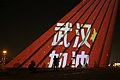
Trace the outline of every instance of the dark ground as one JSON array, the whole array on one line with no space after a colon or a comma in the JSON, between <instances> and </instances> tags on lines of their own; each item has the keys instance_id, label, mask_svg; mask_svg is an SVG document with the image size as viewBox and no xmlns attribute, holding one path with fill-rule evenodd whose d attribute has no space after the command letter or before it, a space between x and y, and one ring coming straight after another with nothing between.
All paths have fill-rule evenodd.
<instances>
[{"instance_id":1,"label":"dark ground","mask_svg":"<svg viewBox=\"0 0 120 80\"><path fill-rule=\"evenodd\" d=\"M36 72L32 73L27 69L6 69L5 71L1 71L0 74L0 80L120 80L120 68L108 68L104 69L60 69L57 71L52 70L54 69L38 69Z\"/></svg>"}]
</instances>

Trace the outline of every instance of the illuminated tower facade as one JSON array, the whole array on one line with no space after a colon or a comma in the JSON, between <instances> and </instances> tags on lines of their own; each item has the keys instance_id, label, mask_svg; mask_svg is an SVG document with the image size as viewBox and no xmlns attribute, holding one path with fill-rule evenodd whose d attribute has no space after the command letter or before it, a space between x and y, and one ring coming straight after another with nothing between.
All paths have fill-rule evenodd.
<instances>
[{"instance_id":1,"label":"illuminated tower facade","mask_svg":"<svg viewBox=\"0 0 120 80\"><path fill-rule=\"evenodd\" d=\"M89 67L105 67L107 66L108 58L109 60L111 42L112 38L112 35L114 28L116 18L116 14L119 0L84 0L81 2L67 14L54 25L47 31L35 41L24 50L6 65L6 67L11 68L13 68L17 63L18 67L27 68L31 61L34 60L37 68L52 68L53 66L53 60L54 56L59 57L59 63L58 67L61 68L72 67L70 68Z\"/></svg>"}]
</instances>

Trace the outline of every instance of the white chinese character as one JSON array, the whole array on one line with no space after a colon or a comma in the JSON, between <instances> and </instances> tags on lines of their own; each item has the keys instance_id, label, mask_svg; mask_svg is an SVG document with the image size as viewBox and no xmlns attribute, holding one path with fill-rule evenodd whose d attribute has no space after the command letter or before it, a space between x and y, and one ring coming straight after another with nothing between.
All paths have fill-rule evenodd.
<instances>
[{"instance_id":1,"label":"white chinese character","mask_svg":"<svg viewBox=\"0 0 120 80\"><path fill-rule=\"evenodd\" d=\"M79 53L76 57L76 62L75 67L77 68L79 64L79 60L80 62L83 68L84 66L84 65L89 63L89 55L85 55L85 51L82 51L80 55ZM81 60L82 61L80 61L80 60Z\"/></svg>"},{"instance_id":2,"label":"white chinese character","mask_svg":"<svg viewBox=\"0 0 120 80\"><path fill-rule=\"evenodd\" d=\"M55 53L55 51L54 49L50 55L49 54L50 60L50 64L49 62L48 68L52 68L53 63L53 59L55 55L58 59L58 54Z\"/></svg>"},{"instance_id":3,"label":"white chinese character","mask_svg":"<svg viewBox=\"0 0 120 80\"><path fill-rule=\"evenodd\" d=\"M49 54L50 60L50 64L49 62L48 68L52 68L54 56L56 56L57 59L60 55L61 56L59 59L59 63L58 67L60 68L60 67L64 68L66 66L67 62L68 53L61 53L59 54L61 55L55 53L55 51L54 49L50 55ZM62 58L62 56L63 56L63 57Z\"/></svg>"},{"instance_id":4,"label":"white chinese character","mask_svg":"<svg viewBox=\"0 0 120 80\"><path fill-rule=\"evenodd\" d=\"M60 56L64 56L62 57L64 58L60 57L59 64L58 68L59 67L60 68L62 64L62 68L64 68L66 66L67 62L68 53L60 53Z\"/></svg>"},{"instance_id":5,"label":"white chinese character","mask_svg":"<svg viewBox=\"0 0 120 80\"><path fill-rule=\"evenodd\" d=\"M90 47L90 45L87 41L90 34L90 30L91 26L90 24L83 24L85 25L81 24L81 25L78 23L76 23L77 30L76 31L76 36L77 34L73 47L77 47L77 44L78 46L78 48L82 46L84 43L89 49ZM81 42L78 44L79 41L79 37L80 27L82 27L81 32L82 42ZM84 28L87 28L86 36L85 37L85 32Z\"/></svg>"},{"instance_id":6,"label":"white chinese character","mask_svg":"<svg viewBox=\"0 0 120 80\"><path fill-rule=\"evenodd\" d=\"M72 29L72 23L67 22L66 24L64 23L57 23L57 27L55 27L55 31L59 31L58 30L60 31L56 33L53 40L52 45L53 46L59 45L63 45L63 41L64 41L64 45L65 47L69 47L70 43L68 42L67 41L67 33L70 31L72 31L71 27ZM63 38L64 38L62 42L61 39ZM64 26L66 27L63 27ZM58 43L59 43L59 44L58 45Z\"/></svg>"}]
</instances>

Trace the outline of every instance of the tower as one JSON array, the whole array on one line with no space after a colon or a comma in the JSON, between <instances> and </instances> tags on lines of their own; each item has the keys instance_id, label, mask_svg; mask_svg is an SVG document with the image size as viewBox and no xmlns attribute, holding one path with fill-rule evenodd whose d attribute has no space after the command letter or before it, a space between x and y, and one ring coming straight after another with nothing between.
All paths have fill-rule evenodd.
<instances>
[{"instance_id":1,"label":"tower","mask_svg":"<svg viewBox=\"0 0 120 80\"><path fill-rule=\"evenodd\" d=\"M84 0L81 2L73 9L66 15L54 25L47 31L35 41L24 50L17 56L7 64L6 63L6 67L11 68L18 64L19 67L27 68L31 61L34 60L36 63L36 67L38 68L42 68L44 64L45 66L43 67L48 68L52 68L53 62L53 56L55 55L60 58L59 61L59 67L65 68L68 64L71 67L77 68L80 64L83 68L85 63L86 65L87 63L88 67L93 67L95 66L100 67L104 67L107 65L107 61L109 56L111 43L112 35L114 28L115 21L118 3L119 0Z\"/></svg>"}]
</instances>

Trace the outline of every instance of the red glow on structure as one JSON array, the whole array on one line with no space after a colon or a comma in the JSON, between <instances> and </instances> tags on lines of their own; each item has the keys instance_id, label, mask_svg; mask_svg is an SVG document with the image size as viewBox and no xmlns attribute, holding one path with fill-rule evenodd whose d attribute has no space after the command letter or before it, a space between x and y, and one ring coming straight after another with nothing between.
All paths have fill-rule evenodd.
<instances>
[{"instance_id":1,"label":"red glow on structure","mask_svg":"<svg viewBox=\"0 0 120 80\"><path fill-rule=\"evenodd\" d=\"M34 60L37 68L43 68L41 67L47 68L51 68L52 64L52 55L55 55L60 57L59 61L60 61L59 67L61 67L63 68L67 66L71 67L77 67L81 64L84 68L84 64L88 64L88 67L105 67L107 64L108 58L109 60L111 42L112 38L112 34L114 29L114 26L116 15L118 3L119 0L85 0L80 3L66 15L54 25L47 31L29 46L16 57L7 64L6 63L6 67L11 68L15 67L17 65L20 67L27 68L31 61ZM65 30L67 32L64 34ZM60 39L60 41L56 41ZM68 31L66 30L69 29Z\"/></svg>"}]
</instances>

